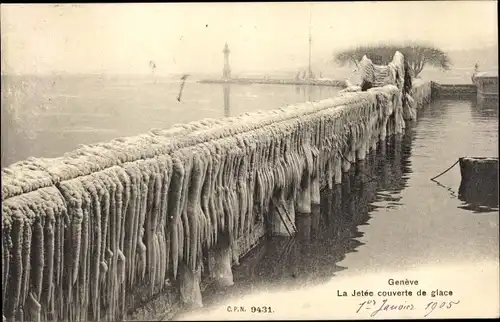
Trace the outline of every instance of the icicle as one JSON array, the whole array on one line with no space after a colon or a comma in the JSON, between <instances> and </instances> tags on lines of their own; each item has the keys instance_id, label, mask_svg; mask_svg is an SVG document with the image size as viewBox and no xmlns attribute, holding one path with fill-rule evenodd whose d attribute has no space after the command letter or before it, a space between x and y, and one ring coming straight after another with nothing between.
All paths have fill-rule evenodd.
<instances>
[{"instance_id":1,"label":"icicle","mask_svg":"<svg viewBox=\"0 0 500 322\"><path fill-rule=\"evenodd\" d=\"M93 316L93 319L99 319L98 312L99 303L100 295L99 297L100 271L102 234L101 229L101 206L102 188L98 178L94 177L89 187L90 197L92 201L92 214L90 217L90 223L93 233L91 240L93 250L92 255L91 274L90 289L89 294L91 298L91 304Z\"/></svg>"},{"instance_id":2,"label":"icicle","mask_svg":"<svg viewBox=\"0 0 500 322\"><path fill-rule=\"evenodd\" d=\"M159 240L161 251L161 262L162 264L160 274L160 290L162 290L168 275L171 263L171 241L170 230L167 231L168 227L172 224L171 215L168 208L169 204L169 195L170 183L171 183L173 174L172 161L170 157L165 157L162 164L165 174L162 185L161 195L160 218L158 225L160 235Z\"/></svg>"},{"instance_id":3,"label":"icicle","mask_svg":"<svg viewBox=\"0 0 500 322\"><path fill-rule=\"evenodd\" d=\"M23 235L22 258L22 279L21 292L19 312L20 314L20 320L23 320L25 301L28 296L30 286L29 284L30 280L29 278L32 267L30 259L31 259L31 252L32 230L32 224L35 216L31 209L30 210L26 205L22 211L25 216L25 222Z\"/></svg>"},{"instance_id":4,"label":"icicle","mask_svg":"<svg viewBox=\"0 0 500 322\"><path fill-rule=\"evenodd\" d=\"M13 248L12 241L12 218L10 210L6 207L2 207L2 268L2 307L6 308L7 306L6 301L8 297L7 294L12 282L9 277L11 273L11 261Z\"/></svg>"},{"instance_id":5,"label":"icicle","mask_svg":"<svg viewBox=\"0 0 500 322\"><path fill-rule=\"evenodd\" d=\"M23 247L24 231L24 216L19 209L14 208L11 213L12 223L12 242L13 246L12 251L12 255L11 274L9 280L9 291L6 293L12 295L12 301L7 300L6 303L5 313L8 318L14 318L17 312L19 305L21 295L23 268L23 255L22 251Z\"/></svg>"},{"instance_id":6,"label":"icicle","mask_svg":"<svg viewBox=\"0 0 500 322\"><path fill-rule=\"evenodd\" d=\"M45 216L41 217L40 216L35 218L33 233L33 245L42 249L38 251L34 251L33 255L34 259L31 265L33 268L33 283L35 295L35 299L40 299L41 294L42 290L43 274L45 262L44 253L44 241L43 222Z\"/></svg>"},{"instance_id":7,"label":"icicle","mask_svg":"<svg viewBox=\"0 0 500 322\"><path fill-rule=\"evenodd\" d=\"M205 227L205 232L206 238L204 247L209 248L212 246L214 233L213 228L213 215L210 208L210 198L214 196L211 191L212 184L213 166L212 154L209 145L205 145L201 148L203 148L204 155L203 156L206 161L206 166L204 171L204 175L203 186L200 193L201 203L201 209L204 215L206 224Z\"/></svg>"},{"instance_id":8,"label":"icicle","mask_svg":"<svg viewBox=\"0 0 500 322\"><path fill-rule=\"evenodd\" d=\"M45 310L52 307L53 293L54 266L55 254L56 251L55 246L55 235L56 231L55 226L54 209L48 208L46 214L44 235L46 235L44 239L46 252L45 267L43 273L44 275L41 289L42 293L37 297L40 299L45 299L43 305L45 305Z\"/></svg>"},{"instance_id":9,"label":"icicle","mask_svg":"<svg viewBox=\"0 0 500 322\"><path fill-rule=\"evenodd\" d=\"M180 239L179 226L182 225L180 218L182 209L181 201L182 199L182 188L184 184L185 173L184 166L179 158L172 157L172 177L169 192L170 199L168 206L168 212L172 217L170 222L171 248L171 253L173 268L173 273L172 278L176 279L180 254Z\"/></svg>"},{"instance_id":10,"label":"icicle","mask_svg":"<svg viewBox=\"0 0 500 322\"><path fill-rule=\"evenodd\" d=\"M139 197L137 172L132 168L132 164L125 168L126 174L130 180L130 197L128 209L124 214L125 218L124 220L126 229L125 228L124 247L124 253L126 261L127 274L127 287L130 288L134 285L132 284L133 278L133 267L135 266L134 257L134 238L136 226L136 222L138 210L138 199Z\"/></svg>"},{"instance_id":11,"label":"icicle","mask_svg":"<svg viewBox=\"0 0 500 322\"><path fill-rule=\"evenodd\" d=\"M201 174L200 185L196 199L197 203L196 205L198 217L198 221L200 232L200 239L198 247L198 252L197 256L200 261L202 260L202 253L207 247L210 242L210 231L209 233L210 221L209 214L204 212L204 208L202 203L204 199L203 196L203 187L207 184L206 180L208 168L210 160L210 154L203 144L199 148L201 160L201 169L200 176Z\"/></svg>"}]
</instances>

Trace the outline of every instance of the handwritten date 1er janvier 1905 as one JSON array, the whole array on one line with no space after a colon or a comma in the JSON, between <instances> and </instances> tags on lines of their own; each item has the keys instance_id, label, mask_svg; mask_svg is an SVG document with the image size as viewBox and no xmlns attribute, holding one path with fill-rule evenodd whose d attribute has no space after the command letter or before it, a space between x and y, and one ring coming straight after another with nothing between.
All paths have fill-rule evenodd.
<instances>
[{"instance_id":1,"label":"handwritten date 1er janvier 1905","mask_svg":"<svg viewBox=\"0 0 500 322\"><path fill-rule=\"evenodd\" d=\"M379 312L409 311L413 311L418 309L416 305L412 304L404 303L392 303L386 299L381 300L367 300L360 303L356 313L359 313L363 310L367 310L372 313L370 313L370 317L375 317ZM460 303L460 300L452 301L443 301L431 301L427 303L424 307L424 317L428 316L436 310L447 310L451 309L455 306Z\"/></svg>"}]
</instances>

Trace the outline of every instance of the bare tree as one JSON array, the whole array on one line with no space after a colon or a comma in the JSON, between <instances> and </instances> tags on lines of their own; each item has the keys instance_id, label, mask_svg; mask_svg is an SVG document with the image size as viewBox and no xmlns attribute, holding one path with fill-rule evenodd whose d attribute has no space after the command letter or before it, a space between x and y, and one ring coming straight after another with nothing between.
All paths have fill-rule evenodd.
<instances>
[{"instance_id":1,"label":"bare tree","mask_svg":"<svg viewBox=\"0 0 500 322\"><path fill-rule=\"evenodd\" d=\"M449 70L452 64L448 55L442 50L431 45L423 44L412 44L408 45L378 45L360 46L340 52L334 55L334 61L338 64L342 66L353 64L357 67L364 54L376 64L388 64L392 59L396 51L400 51L404 56L410 67L414 77L417 77L426 66L432 66L440 68L444 70Z\"/></svg>"}]
</instances>

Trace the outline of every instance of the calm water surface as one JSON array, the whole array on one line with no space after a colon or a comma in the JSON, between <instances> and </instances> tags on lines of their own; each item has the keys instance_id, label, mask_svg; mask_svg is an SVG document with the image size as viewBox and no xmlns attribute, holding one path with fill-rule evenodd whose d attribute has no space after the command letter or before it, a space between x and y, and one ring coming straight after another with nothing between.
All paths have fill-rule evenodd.
<instances>
[{"instance_id":1,"label":"calm water surface","mask_svg":"<svg viewBox=\"0 0 500 322\"><path fill-rule=\"evenodd\" d=\"M40 157L57 157L81 144L87 144L109 140L122 136L129 136L145 133L153 128L168 128L177 123L184 123L210 117L215 118L238 115L249 111L274 109L291 104L312 100L318 100L334 96L338 93L339 88L331 87L270 85L241 85L223 86L216 84L200 84L188 79L183 90L181 101L176 101L180 88L180 81L171 79L146 77L77 76L43 77L2 77L2 167L31 156Z\"/></svg>"}]
</instances>

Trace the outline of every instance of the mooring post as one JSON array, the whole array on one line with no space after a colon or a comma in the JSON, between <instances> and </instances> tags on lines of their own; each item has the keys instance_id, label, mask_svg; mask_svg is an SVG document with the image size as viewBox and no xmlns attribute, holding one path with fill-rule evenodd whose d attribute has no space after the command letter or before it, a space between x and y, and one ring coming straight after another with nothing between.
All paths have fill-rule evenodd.
<instances>
[{"instance_id":1,"label":"mooring post","mask_svg":"<svg viewBox=\"0 0 500 322\"><path fill-rule=\"evenodd\" d=\"M188 267L185 263L181 262L179 266L180 293L181 297L181 301L186 305L193 308L198 308L203 307L202 300L200 285L201 279L201 265L196 269L194 271Z\"/></svg>"}]
</instances>

